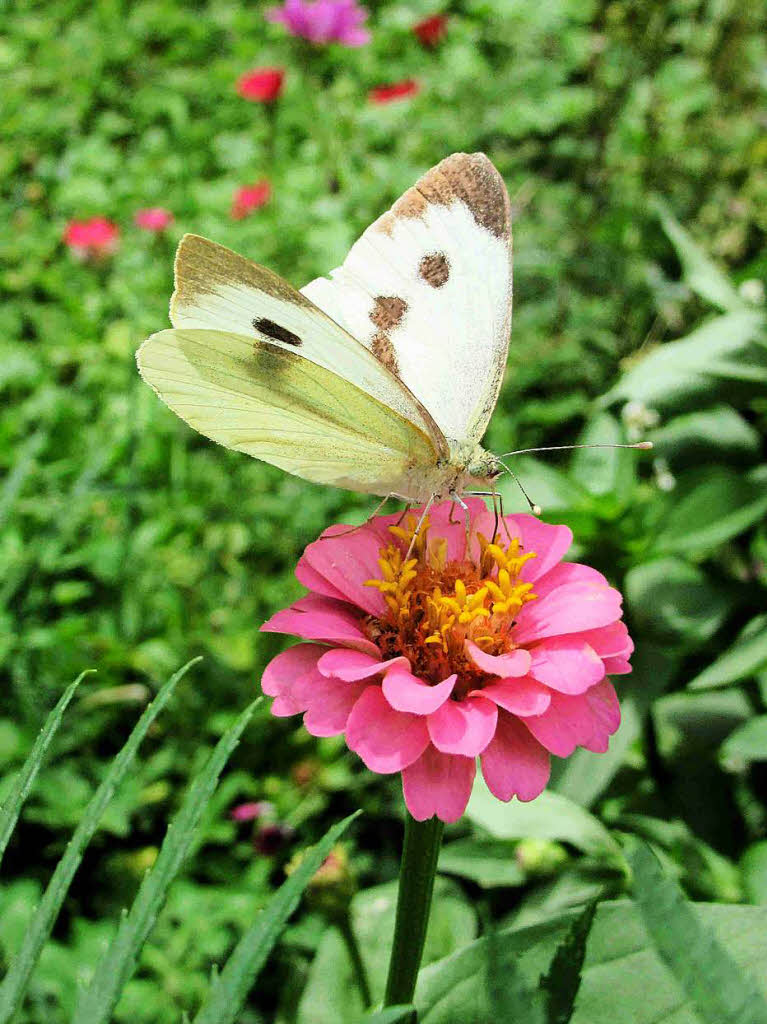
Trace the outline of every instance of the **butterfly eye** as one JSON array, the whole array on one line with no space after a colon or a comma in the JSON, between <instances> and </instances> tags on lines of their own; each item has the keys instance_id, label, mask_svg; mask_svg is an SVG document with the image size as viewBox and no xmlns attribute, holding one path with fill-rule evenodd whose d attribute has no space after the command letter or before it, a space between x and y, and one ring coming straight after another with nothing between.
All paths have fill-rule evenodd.
<instances>
[{"instance_id":1,"label":"butterfly eye","mask_svg":"<svg viewBox=\"0 0 767 1024\"><path fill-rule=\"evenodd\" d=\"M277 341L299 348L302 344L301 338L296 334L268 319L264 318L257 318L252 321L253 327L262 334Z\"/></svg>"}]
</instances>

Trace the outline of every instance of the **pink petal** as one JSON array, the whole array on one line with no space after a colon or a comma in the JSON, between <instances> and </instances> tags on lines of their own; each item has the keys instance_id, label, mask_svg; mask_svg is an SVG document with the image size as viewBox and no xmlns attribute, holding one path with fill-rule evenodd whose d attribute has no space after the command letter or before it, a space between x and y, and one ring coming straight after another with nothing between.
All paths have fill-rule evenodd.
<instances>
[{"instance_id":1,"label":"pink petal","mask_svg":"<svg viewBox=\"0 0 767 1024\"><path fill-rule=\"evenodd\" d=\"M337 678L346 681L357 681L370 678L384 671L391 666L400 665L409 670L409 663L406 657L398 657L385 661L363 652L342 648L337 648L325 652L319 660L317 667L324 676Z\"/></svg>"},{"instance_id":2,"label":"pink petal","mask_svg":"<svg viewBox=\"0 0 767 1024\"><path fill-rule=\"evenodd\" d=\"M520 677L526 675L530 667L531 661L529 653L523 649L518 649L503 655L495 656L486 653L468 639L465 643L465 648L469 656L476 666L491 675L506 679L510 677Z\"/></svg>"},{"instance_id":3,"label":"pink petal","mask_svg":"<svg viewBox=\"0 0 767 1024\"><path fill-rule=\"evenodd\" d=\"M392 540L391 535L386 539L379 530L368 523L356 528L341 525L326 531L321 538L306 547L302 561L349 601L371 614L380 615L386 607L384 599L379 590L365 585L368 580L381 578L381 570L378 562L381 547Z\"/></svg>"},{"instance_id":4,"label":"pink petal","mask_svg":"<svg viewBox=\"0 0 767 1024\"><path fill-rule=\"evenodd\" d=\"M314 683L303 723L308 732L317 737L325 737L339 734L345 731L350 713L367 686L364 682L344 682L320 676Z\"/></svg>"},{"instance_id":5,"label":"pink petal","mask_svg":"<svg viewBox=\"0 0 767 1024\"><path fill-rule=\"evenodd\" d=\"M531 675L546 686L566 694L581 694L604 678L605 670L602 660L588 643L577 637L554 637L531 649L532 660Z\"/></svg>"},{"instance_id":6,"label":"pink petal","mask_svg":"<svg viewBox=\"0 0 767 1024\"><path fill-rule=\"evenodd\" d=\"M607 750L609 737L620 725L620 713L615 692L610 683L606 681L598 684L585 693L573 696L553 693L550 708L542 715L524 719L524 724L541 744L558 757L568 757L578 745L601 754Z\"/></svg>"},{"instance_id":7,"label":"pink petal","mask_svg":"<svg viewBox=\"0 0 767 1024\"><path fill-rule=\"evenodd\" d=\"M547 524L531 514L515 514L505 517L511 535L520 538L522 553L532 551L536 552L536 557L528 561L523 568L521 578L528 583L538 580L559 562L572 544L573 537L572 532L568 527ZM502 528L500 537L505 538L505 532Z\"/></svg>"},{"instance_id":8,"label":"pink petal","mask_svg":"<svg viewBox=\"0 0 767 1024\"><path fill-rule=\"evenodd\" d=\"M397 666L388 670L382 684L383 693L391 707L399 711L409 712L418 715L431 715L449 699L458 676L453 674L437 685L430 685L414 675L406 668Z\"/></svg>"},{"instance_id":9,"label":"pink petal","mask_svg":"<svg viewBox=\"0 0 767 1024\"><path fill-rule=\"evenodd\" d=\"M305 711L306 706L294 691L297 685L303 677L315 671L318 659L325 649L321 645L309 644L300 644L279 654L269 662L262 675L261 687L264 694L277 698L271 706L271 712L280 718Z\"/></svg>"},{"instance_id":10,"label":"pink petal","mask_svg":"<svg viewBox=\"0 0 767 1024\"><path fill-rule=\"evenodd\" d=\"M551 695L548 689L540 683L530 677L522 678L501 679L487 685L480 690L472 691L469 696L481 695L491 700L500 707L518 716L540 715L549 707L551 700Z\"/></svg>"},{"instance_id":11,"label":"pink petal","mask_svg":"<svg viewBox=\"0 0 767 1024\"><path fill-rule=\"evenodd\" d=\"M418 759L430 741L425 718L392 709L378 685L369 685L357 701L348 719L346 730L346 740L348 747L359 755L368 768L378 773L387 774L400 771Z\"/></svg>"},{"instance_id":12,"label":"pink petal","mask_svg":"<svg viewBox=\"0 0 767 1024\"><path fill-rule=\"evenodd\" d=\"M609 624L620 618L622 597L618 591L597 581L585 581L563 584L546 596L525 604L519 614L513 636L515 643L524 644L533 643L548 637L564 635Z\"/></svg>"},{"instance_id":13,"label":"pink petal","mask_svg":"<svg viewBox=\"0 0 767 1024\"><path fill-rule=\"evenodd\" d=\"M457 821L463 813L470 797L476 770L475 759L468 757L444 754L429 745L421 757L402 772L403 791L407 808L416 820L423 821L434 816L448 823Z\"/></svg>"},{"instance_id":14,"label":"pink petal","mask_svg":"<svg viewBox=\"0 0 767 1024\"><path fill-rule=\"evenodd\" d=\"M534 593L541 599L547 596L562 585L582 582L599 583L605 586L609 585L605 577L597 569L578 563L560 563L535 582Z\"/></svg>"},{"instance_id":15,"label":"pink petal","mask_svg":"<svg viewBox=\"0 0 767 1024\"><path fill-rule=\"evenodd\" d=\"M585 640L596 652L602 658L615 657L628 658L634 649L634 644L629 635L625 622L619 621L606 626L592 630L584 631L578 634L578 638Z\"/></svg>"},{"instance_id":16,"label":"pink petal","mask_svg":"<svg viewBox=\"0 0 767 1024\"><path fill-rule=\"evenodd\" d=\"M360 628L358 616L346 605L328 598L309 595L296 602L291 606L278 612L262 625L261 631L293 634L308 640L318 640L350 647L374 656L379 653L377 646L367 638Z\"/></svg>"},{"instance_id":17,"label":"pink petal","mask_svg":"<svg viewBox=\"0 0 767 1024\"><path fill-rule=\"evenodd\" d=\"M548 781L550 773L549 754L513 716L500 712L495 737L481 756L482 772L490 790L499 799L506 802L516 795L521 802L529 801L540 795Z\"/></svg>"},{"instance_id":18,"label":"pink petal","mask_svg":"<svg viewBox=\"0 0 767 1024\"><path fill-rule=\"evenodd\" d=\"M629 660L619 657L604 658L605 671L607 675L615 675L628 674L633 670Z\"/></svg>"},{"instance_id":19,"label":"pink petal","mask_svg":"<svg viewBox=\"0 0 767 1024\"><path fill-rule=\"evenodd\" d=\"M495 730L498 712L495 704L481 696L472 696L459 701L448 701L428 717L428 729L433 745L444 753L459 754L469 757L473 757L482 752L491 740Z\"/></svg>"},{"instance_id":20,"label":"pink petal","mask_svg":"<svg viewBox=\"0 0 767 1024\"><path fill-rule=\"evenodd\" d=\"M310 566L304 553L299 560L295 570L295 574L300 583L315 594L340 600L346 600L344 594L331 584L316 570Z\"/></svg>"}]
</instances>

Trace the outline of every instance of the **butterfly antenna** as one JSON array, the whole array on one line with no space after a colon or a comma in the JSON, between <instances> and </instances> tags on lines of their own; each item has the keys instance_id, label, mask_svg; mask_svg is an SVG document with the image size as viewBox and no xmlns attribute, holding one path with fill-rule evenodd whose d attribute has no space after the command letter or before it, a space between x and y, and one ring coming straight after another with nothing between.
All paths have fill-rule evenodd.
<instances>
[{"instance_id":1,"label":"butterfly antenna","mask_svg":"<svg viewBox=\"0 0 767 1024\"><path fill-rule=\"evenodd\" d=\"M497 459L503 467L511 476L519 488L527 502L532 513L537 516L541 515L542 510L540 506L536 504L532 501L518 477L510 467L503 462L501 457Z\"/></svg>"},{"instance_id":2,"label":"butterfly antenna","mask_svg":"<svg viewBox=\"0 0 767 1024\"><path fill-rule=\"evenodd\" d=\"M503 454L501 458L510 457L516 455L544 452L567 450L602 448L619 448L628 449L651 450L653 447L653 442L649 441L643 441L638 443L628 444L585 444L541 447L518 450Z\"/></svg>"}]
</instances>

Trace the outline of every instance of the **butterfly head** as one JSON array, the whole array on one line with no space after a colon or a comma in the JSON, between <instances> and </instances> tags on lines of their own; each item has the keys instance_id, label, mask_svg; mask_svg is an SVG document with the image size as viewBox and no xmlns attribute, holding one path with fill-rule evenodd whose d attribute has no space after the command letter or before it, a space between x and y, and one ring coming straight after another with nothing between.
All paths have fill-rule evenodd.
<instances>
[{"instance_id":1,"label":"butterfly head","mask_svg":"<svg viewBox=\"0 0 767 1024\"><path fill-rule=\"evenodd\" d=\"M503 466L496 456L477 445L467 461L466 470L467 475L475 480L485 483L491 483L503 473Z\"/></svg>"}]
</instances>

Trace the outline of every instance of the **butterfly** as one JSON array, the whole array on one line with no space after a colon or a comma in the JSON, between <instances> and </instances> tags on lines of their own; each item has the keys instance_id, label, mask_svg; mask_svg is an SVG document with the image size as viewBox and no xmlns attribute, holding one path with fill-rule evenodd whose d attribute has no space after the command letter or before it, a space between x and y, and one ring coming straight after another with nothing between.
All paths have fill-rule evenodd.
<instances>
[{"instance_id":1,"label":"butterfly","mask_svg":"<svg viewBox=\"0 0 767 1024\"><path fill-rule=\"evenodd\" d=\"M175 260L175 289L169 310L173 328L152 335L136 353L140 374L174 412L204 436L310 481L420 504L491 488L505 467L480 444L501 388L510 337L512 288L510 203L502 177L485 155L456 153L432 168L360 236L341 266L297 290L273 272L197 235L183 237Z\"/></svg>"}]
</instances>

